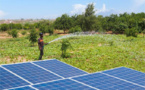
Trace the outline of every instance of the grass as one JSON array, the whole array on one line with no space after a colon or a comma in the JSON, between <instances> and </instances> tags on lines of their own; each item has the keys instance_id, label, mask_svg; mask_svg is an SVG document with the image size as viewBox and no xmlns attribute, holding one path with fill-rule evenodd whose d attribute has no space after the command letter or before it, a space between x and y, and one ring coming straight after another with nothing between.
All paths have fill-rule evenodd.
<instances>
[{"instance_id":1,"label":"grass","mask_svg":"<svg viewBox=\"0 0 145 90\"><path fill-rule=\"evenodd\" d=\"M145 72L145 38L142 38L142 35L137 38L133 38L127 37L123 35L95 35L93 36L85 36L75 37L69 38L70 42L72 45L73 49L68 50L69 55L70 53L70 58L62 58L61 55L61 40L52 43L44 47L45 48L44 53L43 59L51 59L55 58L81 69L86 71L90 73L100 71L117 67L123 66L144 72ZM20 37L22 38L10 39L1 39L0 42L0 64L5 64L21 62L29 61L33 61L37 60L39 56L39 52L38 47L36 42L34 47L31 47L30 44L29 40L25 37ZM47 42L59 37L59 35L54 35L56 36L44 36L44 41Z\"/></svg>"}]
</instances>

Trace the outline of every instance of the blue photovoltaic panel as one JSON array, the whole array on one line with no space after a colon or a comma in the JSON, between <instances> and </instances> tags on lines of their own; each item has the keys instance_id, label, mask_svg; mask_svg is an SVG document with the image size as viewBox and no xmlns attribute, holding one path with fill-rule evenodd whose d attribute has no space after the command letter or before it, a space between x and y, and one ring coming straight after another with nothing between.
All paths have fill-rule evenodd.
<instances>
[{"instance_id":1,"label":"blue photovoltaic panel","mask_svg":"<svg viewBox=\"0 0 145 90\"><path fill-rule=\"evenodd\" d=\"M62 80L51 82L46 83L35 85L32 86L40 90L95 90L91 88L82 84L76 82L69 79L64 79L66 80Z\"/></svg>"},{"instance_id":2,"label":"blue photovoltaic panel","mask_svg":"<svg viewBox=\"0 0 145 90\"><path fill-rule=\"evenodd\" d=\"M119 78L124 79L131 82L136 83L140 85L145 86L145 73L144 73L137 71L127 68L123 67L119 67L121 68L117 68L110 70L105 71L102 73L105 73Z\"/></svg>"},{"instance_id":3,"label":"blue photovoltaic panel","mask_svg":"<svg viewBox=\"0 0 145 90\"><path fill-rule=\"evenodd\" d=\"M81 82L96 88L106 90L104 89L111 90L121 90L119 89L124 90L145 90L145 88L132 84L118 79L111 77L101 73L93 73L95 74L91 74L87 75L74 78L72 79L74 79Z\"/></svg>"},{"instance_id":4,"label":"blue photovoltaic panel","mask_svg":"<svg viewBox=\"0 0 145 90\"><path fill-rule=\"evenodd\" d=\"M7 65L3 65L3 67L4 67L15 73L20 76L29 81L33 83L33 84L38 83L49 81L54 80L61 79L61 78L53 74L38 67L30 63L23 63L21 64L17 64Z\"/></svg>"},{"instance_id":5,"label":"blue photovoltaic panel","mask_svg":"<svg viewBox=\"0 0 145 90\"><path fill-rule=\"evenodd\" d=\"M18 88L10 89L11 90L36 90L28 86L25 87Z\"/></svg>"},{"instance_id":6,"label":"blue photovoltaic panel","mask_svg":"<svg viewBox=\"0 0 145 90\"><path fill-rule=\"evenodd\" d=\"M29 85L29 83L28 83L16 76L7 71L0 67L0 90L2 89L6 89L16 87L25 85Z\"/></svg>"},{"instance_id":7,"label":"blue photovoltaic panel","mask_svg":"<svg viewBox=\"0 0 145 90\"><path fill-rule=\"evenodd\" d=\"M123 67L117 68L110 70L104 71L99 73L89 74L86 72L69 65L66 64L57 60L44 60L46 61L41 61L30 63L23 63L6 65L2 65L2 67L0 67L0 90L2 89L21 90L34 90L34 87L39 89L40 90L50 89L51 90L60 90L58 89L65 90L67 89L72 90L92 90L96 88L105 90L106 89L112 90L116 89L126 90L145 90L145 73L144 73L127 68ZM65 78L69 78L68 77L72 78L73 79L67 79L59 80L57 79L62 79L59 75ZM26 80L30 82L32 82L30 84L26 82ZM8 71L4 69L5 68L11 71L11 72ZM20 75L23 79L19 78ZM50 82L52 80L56 80L52 82ZM31 84L32 83L32 86L28 86ZM18 75L16 75L12 74L14 73ZM74 78L71 77L76 76L75 78ZM86 74L88 75L83 75Z\"/></svg>"},{"instance_id":8,"label":"blue photovoltaic panel","mask_svg":"<svg viewBox=\"0 0 145 90\"><path fill-rule=\"evenodd\" d=\"M76 76L80 75L87 74L87 73L81 70L76 68L64 63L57 60L47 60L48 61L33 62L36 64L42 67L55 73L66 78L69 77Z\"/></svg>"}]
</instances>

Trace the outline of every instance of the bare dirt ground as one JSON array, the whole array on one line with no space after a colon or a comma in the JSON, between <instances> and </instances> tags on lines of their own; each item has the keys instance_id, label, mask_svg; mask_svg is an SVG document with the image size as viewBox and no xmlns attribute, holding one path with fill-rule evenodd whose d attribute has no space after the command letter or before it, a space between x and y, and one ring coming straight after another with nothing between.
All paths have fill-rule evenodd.
<instances>
[{"instance_id":1,"label":"bare dirt ground","mask_svg":"<svg viewBox=\"0 0 145 90\"><path fill-rule=\"evenodd\" d=\"M13 38L10 36L5 32L0 32L0 39Z\"/></svg>"},{"instance_id":2,"label":"bare dirt ground","mask_svg":"<svg viewBox=\"0 0 145 90\"><path fill-rule=\"evenodd\" d=\"M9 33L5 32L0 32L0 39L5 39L14 38L11 36L7 34ZM21 32L24 30L22 30L18 32L18 37L23 37L27 35L28 34L30 33L28 31L26 35L22 35Z\"/></svg>"},{"instance_id":3,"label":"bare dirt ground","mask_svg":"<svg viewBox=\"0 0 145 90\"><path fill-rule=\"evenodd\" d=\"M15 58L12 59L8 56L0 59L2 59L0 62L11 63L26 62L32 61L30 60L25 60L27 59L23 56L19 56Z\"/></svg>"},{"instance_id":4,"label":"bare dirt ground","mask_svg":"<svg viewBox=\"0 0 145 90\"><path fill-rule=\"evenodd\" d=\"M0 32L0 38L1 40L4 39L8 39L13 37L7 34L9 33L5 32ZM63 30L56 30L55 29L54 34L65 35L69 35L67 34L68 32L67 30L65 34L64 34ZM21 30L18 34L18 37L23 37L25 36L21 34ZM44 34L47 35L49 35L49 33ZM29 34L28 31L27 34Z\"/></svg>"}]
</instances>

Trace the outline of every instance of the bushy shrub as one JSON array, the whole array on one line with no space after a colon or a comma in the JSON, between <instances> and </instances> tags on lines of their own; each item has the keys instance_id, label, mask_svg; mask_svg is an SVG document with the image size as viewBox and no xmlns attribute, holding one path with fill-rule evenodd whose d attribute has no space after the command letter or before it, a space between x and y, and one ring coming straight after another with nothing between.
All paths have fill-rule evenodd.
<instances>
[{"instance_id":1,"label":"bushy shrub","mask_svg":"<svg viewBox=\"0 0 145 90\"><path fill-rule=\"evenodd\" d=\"M27 33L26 31L22 31L21 34L24 35Z\"/></svg>"},{"instance_id":2,"label":"bushy shrub","mask_svg":"<svg viewBox=\"0 0 145 90\"><path fill-rule=\"evenodd\" d=\"M130 36L137 37L138 31L137 32L136 28L130 28L129 30L129 28L125 30L125 33L128 38Z\"/></svg>"},{"instance_id":3,"label":"bushy shrub","mask_svg":"<svg viewBox=\"0 0 145 90\"><path fill-rule=\"evenodd\" d=\"M6 24L1 24L0 27L0 31L7 31L9 28L10 27Z\"/></svg>"},{"instance_id":4,"label":"bushy shrub","mask_svg":"<svg viewBox=\"0 0 145 90\"><path fill-rule=\"evenodd\" d=\"M11 32L11 34L13 38L17 38L18 36L18 31L15 29L14 28Z\"/></svg>"},{"instance_id":5,"label":"bushy shrub","mask_svg":"<svg viewBox=\"0 0 145 90\"><path fill-rule=\"evenodd\" d=\"M69 57L68 53L67 52L68 49L73 47L71 45L71 44L68 39L63 39L61 49L62 53L61 57L65 58Z\"/></svg>"},{"instance_id":6,"label":"bushy shrub","mask_svg":"<svg viewBox=\"0 0 145 90\"><path fill-rule=\"evenodd\" d=\"M80 32L83 30L78 26L74 26L76 27L72 27L69 31L69 33Z\"/></svg>"},{"instance_id":7,"label":"bushy shrub","mask_svg":"<svg viewBox=\"0 0 145 90\"><path fill-rule=\"evenodd\" d=\"M30 31L29 40L31 43L32 44L34 45L35 41L36 43L37 41L38 32L34 29L33 29Z\"/></svg>"},{"instance_id":8,"label":"bushy shrub","mask_svg":"<svg viewBox=\"0 0 145 90\"><path fill-rule=\"evenodd\" d=\"M18 23L19 24L14 24L16 30L17 29L22 29L22 24Z\"/></svg>"},{"instance_id":9,"label":"bushy shrub","mask_svg":"<svg viewBox=\"0 0 145 90\"><path fill-rule=\"evenodd\" d=\"M121 24L114 25L113 30L112 29L113 33L120 33L120 34L124 33L124 31L129 27L125 24L123 23L119 23Z\"/></svg>"},{"instance_id":10,"label":"bushy shrub","mask_svg":"<svg viewBox=\"0 0 145 90\"><path fill-rule=\"evenodd\" d=\"M45 34L46 32L45 26L43 25L41 25L39 29L41 32Z\"/></svg>"},{"instance_id":11,"label":"bushy shrub","mask_svg":"<svg viewBox=\"0 0 145 90\"><path fill-rule=\"evenodd\" d=\"M45 30L48 34L49 32L49 35L52 35L54 33L54 29L53 26L49 26L51 25L47 26L46 25Z\"/></svg>"}]
</instances>

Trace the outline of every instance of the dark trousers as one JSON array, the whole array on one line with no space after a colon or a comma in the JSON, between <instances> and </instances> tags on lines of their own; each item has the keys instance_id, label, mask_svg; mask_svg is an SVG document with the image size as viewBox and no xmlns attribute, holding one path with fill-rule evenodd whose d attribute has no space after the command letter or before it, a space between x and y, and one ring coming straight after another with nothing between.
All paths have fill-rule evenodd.
<instances>
[{"instance_id":1,"label":"dark trousers","mask_svg":"<svg viewBox=\"0 0 145 90\"><path fill-rule=\"evenodd\" d=\"M42 57L44 53L43 54L43 50L44 49L40 50L40 53L39 60L42 60Z\"/></svg>"}]
</instances>

